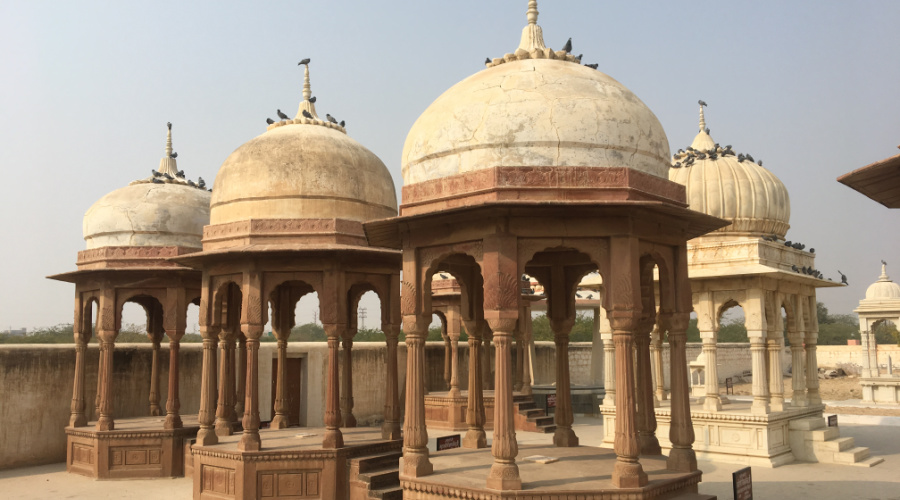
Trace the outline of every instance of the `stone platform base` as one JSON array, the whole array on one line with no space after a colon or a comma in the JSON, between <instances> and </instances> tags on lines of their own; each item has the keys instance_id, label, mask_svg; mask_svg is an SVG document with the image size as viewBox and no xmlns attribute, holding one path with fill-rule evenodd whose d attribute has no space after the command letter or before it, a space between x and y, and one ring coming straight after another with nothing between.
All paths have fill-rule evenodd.
<instances>
[{"instance_id":1,"label":"stone platform base","mask_svg":"<svg viewBox=\"0 0 900 500\"><path fill-rule=\"evenodd\" d=\"M304 498L343 499L350 496L350 463L354 458L400 451L403 440L384 441L381 437L381 428L358 428L342 429L345 447L337 449L323 449L321 445L325 428L310 428L292 427L285 429L264 429L259 431L263 450L254 452L242 452L236 448L242 434L220 437L217 445L192 446L193 468L193 499L228 499L251 500L271 498L285 499Z\"/></svg>"},{"instance_id":2,"label":"stone platform base","mask_svg":"<svg viewBox=\"0 0 900 500\"><path fill-rule=\"evenodd\" d=\"M166 417L146 417L115 420L115 431L97 431L93 421L85 427L67 427L65 431L67 436L67 471L97 479L117 479L179 477L184 475L183 443L196 437L199 427L195 416L184 416L184 428L172 430L162 429Z\"/></svg>"},{"instance_id":3,"label":"stone platform base","mask_svg":"<svg viewBox=\"0 0 900 500\"><path fill-rule=\"evenodd\" d=\"M515 491L486 489L486 481L493 459L490 450L457 449L436 453L431 456L434 474L416 478L400 476L404 500L472 499L495 500L512 498L533 500L552 499L614 500L619 499L712 499L716 497L697 494L702 472L680 473L666 469L666 460L664 456L641 457L640 461L649 478L649 483L641 488L616 488L612 485L611 476L616 456L611 450L589 447L559 448L547 445L520 445L517 461L522 481L522 490ZM557 458L556 462L544 464L525 459L530 456L541 456Z\"/></svg>"},{"instance_id":4,"label":"stone platform base","mask_svg":"<svg viewBox=\"0 0 900 500\"><path fill-rule=\"evenodd\" d=\"M879 377L864 377L859 379L859 382L862 387L862 398L864 403L889 404L896 404L900 403L900 376L894 375L883 375Z\"/></svg>"},{"instance_id":5,"label":"stone platform base","mask_svg":"<svg viewBox=\"0 0 900 500\"><path fill-rule=\"evenodd\" d=\"M698 459L736 464L767 467L778 467L796 460L790 443L791 422L814 417L822 417L825 405L817 405L806 407L786 407L785 411L762 414L751 414L750 401L733 400L720 411L704 410L702 404L692 401L691 416L695 434L694 449ZM663 450L671 449L669 434L671 415L668 401L663 401L661 407L656 408L657 430L656 435ZM615 435L615 407L600 406L603 417L604 429L603 447L612 448Z\"/></svg>"},{"instance_id":6,"label":"stone platform base","mask_svg":"<svg viewBox=\"0 0 900 500\"><path fill-rule=\"evenodd\" d=\"M450 397L448 392L431 392L425 396L425 408L426 424L427 428L457 431L464 431L468 429L466 422L467 400L467 391L462 391L459 397ZM484 427L487 431L493 428L494 400L493 391L483 391L483 398L485 409L485 418Z\"/></svg>"}]
</instances>

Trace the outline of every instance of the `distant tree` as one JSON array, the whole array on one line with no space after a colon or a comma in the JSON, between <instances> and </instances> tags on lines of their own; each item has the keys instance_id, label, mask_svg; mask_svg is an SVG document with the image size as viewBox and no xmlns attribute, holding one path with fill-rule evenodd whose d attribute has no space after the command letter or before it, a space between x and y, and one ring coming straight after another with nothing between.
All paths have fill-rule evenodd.
<instances>
[{"instance_id":1,"label":"distant tree","mask_svg":"<svg viewBox=\"0 0 900 500\"><path fill-rule=\"evenodd\" d=\"M288 341L310 342L326 341L328 339L322 326L314 323L309 323L293 327L292 329Z\"/></svg>"},{"instance_id":2,"label":"distant tree","mask_svg":"<svg viewBox=\"0 0 900 500\"><path fill-rule=\"evenodd\" d=\"M878 323L874 329L876 344L884 345L895 344L900 345L900 334L895 324L889 321L883 321Z\"/></svg>"},{"instance_id":3,"label":"distant tree","mask_svg":"<svg viewBox=\"0 0 900 500\"><path fill-rule=\"evenodd\" d=\"M385 336L383 332L379 329L358 329L353 341L360 342L385 342Z\"/></svg>"},{"instance_id":4,"label":"distant tree","mask_svg":"<svg viewBox=\"0 0 900 500\"><path fill-rule=\"evenodd\" d=\"M854 338L859 338L859 327L858 322L855 316L846 314L842 314L834 315L830 314L826 306L821 302L817 302L818 336L818 345L846 345L848 340Z\"/></svg>"},{"instance_id":5,"label":"distant tree","mask_svg":"<svg viewBox=\"0 0 900 500\"><path fill-rule=\"evenodd\" d=\"M698 318L694 318L689 320L689 324L687 330L687 342L702 342L698 326Z\"/></svg>"},{"instance_id":6,"label":"distant tree","mask_svg":"<svg viewBox=\"0 0 900 500\"><path fill-rule=\"evenodd\" d=\"M743 319L728 321L720 325L717 341L725 343L732 342L749 342L746 328Z\"/></svg>"}]
</instances>

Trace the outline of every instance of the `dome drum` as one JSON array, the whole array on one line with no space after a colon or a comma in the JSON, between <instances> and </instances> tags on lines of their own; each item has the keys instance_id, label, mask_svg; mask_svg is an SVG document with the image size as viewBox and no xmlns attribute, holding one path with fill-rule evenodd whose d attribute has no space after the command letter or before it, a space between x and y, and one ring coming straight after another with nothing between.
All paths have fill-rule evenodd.
<instances>
[{"instance_id":1,"label":"dome drum","mask_svg":"<svg viewBox=\"0 0 900 500\"><path fill-rule=\"evenodd\" d=\"M203 251L212 251L241 246L257 245L290 245L297 249L309 248L313 249L330 248L337 246L368 246L361 222L345 219L306 218L302 219L256 219L205 226L203 236Z\"/></svg>"}]
</instances>

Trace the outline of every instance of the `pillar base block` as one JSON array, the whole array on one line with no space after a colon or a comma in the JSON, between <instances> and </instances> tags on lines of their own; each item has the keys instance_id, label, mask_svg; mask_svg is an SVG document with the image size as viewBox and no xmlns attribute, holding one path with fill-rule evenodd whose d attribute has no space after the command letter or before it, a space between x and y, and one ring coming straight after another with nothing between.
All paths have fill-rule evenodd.
<instances>
[{"instance_id":1,"label":"pillar base block","mask_svg":"<svg viewBox=\"0 0 900 500\"><path fill-rule=\"evenodd\" d=\"M273 418L270 424L270 428L275 429L282 429L286 428L290 426L289 417L286 415L276 414Z\"/></svg>"},{"instance_id":2,"label":"pillar base block","mask_svg":"<svg viewBox=\"0 0 900 500\"><path fill-rule=\"evenodd\" d=\"M258 431L245 431L238 443L238 449L242 451L261 451L261 440Z\"/></svg>"},{"instance_id":3,"label":"pillar base block","mask_svg":"<svg viewBox=\"0 0 900 500\"><path fill-rule=\"evenodd\" d=\"M521 394L527 396L533 396L533 391L531 385L524 385L521 390Z\"/></svg>"},{"instance_id":4,"label":"pillar base block","mask_svg":"<svg viewBox=\"0 0 900 500\"><path fill-rule=\"evenodd\" d=\"M174 414L168 414L164 423L164 429L169 430L179 429L183 428L183 423L180 415Z\"/></svg>"},{"instance_id":5,"label":"pillar base block","mask_svg":"<svg viewBox=\"0 0 900 500\"><path fill-rule=\"evenodd\" d=\"M469 429L463 439L462 444L462 448L478 449L487 447L486 434L483 429Z\"/></svg>"},{"instance_id":6,"label":"pillar base block","mask_svg":"<svg viewBox=\"0 0 900 500\"><path fill-rule=\"evenodd\" d=\"M654 435L642 435L638 434L638 440L640 448L640 453L642 456L647 455L662 455L662 450L658 438Z\"/></svg>"},{"instance_id":7,"label":"pillar base block","mask_svg":"<svg viewBox=\"0 0 900 500\"><path fill-rule=\"evenodd\" d=\"M614 396L609 394L609 391L607 391L607 395L602 401L600 406L615 407L615 401Z\"/></svg>"},{"instance_id":8,"label":"pillar base block","mask_svg":"<svg viewBox=\"0 0 900 500\"><path fill-rule=\"evenodd\" d=\"M717 396L706 396L704 400L703 407L704 410L713 411L722 411L722 403L721 399Z\"/></svg>"},{"instance_id":9,"label":"pillar base block","mask_svg":"<svg viewBox=\"0 0 900 500\"><path fill-rule=\"evenodd\" d=\"M151 406L150 409L150 416L162 416L162 412L159 406Z\"/></svg>"},{"instance_id":10,"label":"pillar base block","mask_svg":"<svg viewBox=\"0 0 900 500\"><path fill-rule=\"evenodd\" d=\"M807 401L805 393L800 392L802 393L794 394L791 400L790 406L795 407L809 407L809 402Z\"/></svg>"},{"instance_id":11,"label":"pillar base block","mask_svg":"<svg viewBox=\"0 0 900 500\"><path fill-rule=\"evenodd\" d=\"M559 447L575 447L579 446L579 440L573 430L569 427L566 428L557 426L557 427L554 433L553 442L554 446Z\"/></svg>"},{"instance_id":12,"label":"pillar base block","mask_svg":"<svg viewBox=\"0 0 900 500\"><path fill-rule=\"evenodd\" d=\"M449 392L448 393L448 397L451 398L461 398L461 392L458 387L456 388L451 388Z\"/></svg>"},{"instance_id":13,"label":"pillar base block","mask_svg":"<svg viewBox=\"0 0 900 500\"><path fill-rule=\"evenodd\" d=\"M357 420L353 414L349 412L346 413L342 412L343 417L344 421L342 427L347 428L353 428L357 427Z\"/></svg>"},{"instance_id":14,"label":"pillar base block","mask_svg":"<svg viewBox=\"0 0 900 500\"><path fill-rule=\"evenodd\" d=\"M234 433L232 425L229 421L222 419L217 419L215 423L215 434L219 436L230 436Z\"/></svg>"},{"instance_id":15,"label":"pillar base block","mask_svg":"<svg viewBox=\"0 0 900 500\"><path fill-rule=\"evenodd\" d=\"M401 423L397 422L385 421L382 425L382 439L387 440L396 440L402 438L401 427Z\"/></svg>"},{"instance_id":16,"label":"pillar base block","mask_svg":"<svg viewBox=\"0 0 900 500\"><path fill-rule=\"evenodd\" d=\"M344 447L343 435L339 429L326 429L324 437L322 447L328 449L333 449L340 448Z\"/></svg>"},{"instance_id":17,"label":"pillar base block","mask_svg":"<svg viewBox=\"0 0 900 500\"><path fill-rule=\"evenodd\" d=\"M433 466L430 462L427 449L420 452L412 452L405 450L399 462L400 475L408 477L420 477L429 475L433 473Z\"/></svg>"},{"instance_id":18,"label":"pillar base block","mask_svg":"<svg viewBox=\"0 0 900 500\"><path fill-rule=\"evenodd\" d=\"M648 477L640 463L636 461L632 462L626 462L621 460L616 460L612 476L612 482L615 487L620 488L637 488L645 486L648 482Z\"/></svg>"},{"instance_id":19,"label":"pillar base block","mask_svg":"<svg viewBox=\"0 0 900 500\"><path fill-rule=\"evenodd\" d=\"M751 406L751 410L750 410L752 414L766 414L770 413L770 408L768 402L764 400L754 400Z\"/></svg>"},{"instance_id":20,"label":"pillar base block","mask_svg":"<svg viewBox=\"0 0 900 500\"><path fill-rule=\"evenodd\" d=\"M73 415L70 417L69 426L72 427L83 427L87 426L87 417L83 414L79 414L77 415Z\"/></svg>"},{"instance_id":21,"label":"pillar base block","mask_svg":"<svg viewBox=\"0 0 900 500\"><path fill-rule=\"evenodd\" d=\"M783 398L775 399L773 398L770 402L769 408L771 412L779 412L785 410L785 403Z\"/></svg>"},{"instance_id":22,"label":"pillar base block","mask_svg":"<svg viewBox=\"0 0 900 500\"><path fill-rule=\"evenodd\" d=\"M698 470L696 454L694 450L690 448L671 448L667 463L667 469L683 472L693 472Z\"/></svg>"},{"instance_id":23,"label":"pillar base block","mask_svg":"<svg viewBox=\"0 0 900 500\"><path fill-rule=\"evenodd\" d=\"M96 425L96 429L102 431L110 431L115 430L114 420L112 418L108 417L101 416Z\"/></svg>"},{"instance_id":24,"label":"pillar base block","mask_svg":"<svg viewBox=\"0 0 900 500\"><path fill-rule=\"evenodd\" d=\"M519 473L518 466L514 463L495 463L492 466L489 476L486 481L486 487L490 489L499 490L522 490L522 482Z\"/></svg>"},{"instance_id":25,"label":"pillar base block","mask_svg":"<svg viewBox=\"0 0 900 500\"><path fill-rule=\"evenodd\" d=\"M822 405L822 400L817 391L816 393L809 393L807 397L808 402L810 406L818 405Z\"/></svg>"},{"instance_id":26,"label":"pillar base block","mask_svg":"<svg viewBox=\"0 0 900 500\"><path fill-rule=\"evenodd\" d=\"M210 427L211 428L201 428L198 432L196 439L196 444L202 446L213 445L218 444L218 437L216 434L214 429Z\"/></svg>"}]
</instances>

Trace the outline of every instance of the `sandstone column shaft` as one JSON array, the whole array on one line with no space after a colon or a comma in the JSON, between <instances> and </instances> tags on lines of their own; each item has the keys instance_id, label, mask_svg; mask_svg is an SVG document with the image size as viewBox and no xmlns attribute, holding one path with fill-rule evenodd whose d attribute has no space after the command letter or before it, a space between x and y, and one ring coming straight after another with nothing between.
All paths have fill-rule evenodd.
<instances>
[{"instance_id":1,"label":"sandstone column shaft","mask_svg":"<svg viewBox=\"0 0 900 500\"><path fill-rule=\"evenodd\" d=\"M342 422L340 404L340 388L339 353L341 332L339 325L325 325L328 336L328 356L325 409L325 436L323 440L323 448L340 448L344 446L342 433L340 429Z\"/></svg>"},{"instance_id":2,"label":"sandstone column shaft","mask_svg":"<svg viewBox=\"0 0 900 500\"><path fill-rule=\"evenodd\" d=\"M270 425L274 429L279 429L286 428L290 426L289 418L287 410L286 391L286 381L285 381L287 358L286 354L287 346L287 340L280 338L277 341L276 395L275 393L274 408L275 414ZM284 336L279 333L279 337Z\"/></svg>"},{"instance_id":3,"label":"sandstone column shaft","mask_svg":"<svg viewBox=\"0 0 900 500\"><path fill-rule=\"evenodd\" d=\"M166 406L167 415L164 425L164 429L178 429L184 427L180 414L179 375L179 361L180 339L170 337L169 346L170 361L169 365L168 392Z\"/></svg>"},{"instance_id":4,"label":"sandstone column shaft","mask_svg":"<svg viewBox=\"0 0 900 500\"><path fill-rule=\"evenodd\" d=\"M244 451L258 451L262 448L259 433L260 418L259 413L259 381L258 377L259 357L259 338L261 334L262 326L258 325L258 332L251 334L248 330L247 349L247 368L246 379L245 410L242 421L243 433L238 444L238 449Z\"/></svg>"},{"instance_id":5,"label":"sandstone column shaft","mask_svg":"<svg viewBox=\"0 0 900 500\"><path fill-rule=\"evenodd\" d=\"M750 342L752 374L752 388L753 402L751 408L751 412L761 414L769 413L769 397L766 366L766 342L764 338L760 337L751 337Z\"/></svg>"},{"instance_id":6,"label":"sandstone column shaft","mask_svg":"<svg viewBox=\"0 0 900 500\"><path fill-rule=\"evenodd\" d=\"M113 381L113 369L114 341L106 340L108 338L115 338L116 332L101 332L101 356L103 357L102 370L100 409L100 416L97 423L97 430L106 431L115 429L113 415L113 406L112 401L113 393L112 389Z\"/></svg>"},{"instance_id":7,"label":"sandstone column shaft","mask_svg":"<svg viewBox=\"0 0 900 500\"><path fill-rule=\"evenodd\" d=\"M604 360L604 388L605 394L601 405L608 406L616 406L616 362L615 345L610 334L609 338L603 338Z\"/></svg>"},{"instance_id":8,"label":"sandstone column shaft","mask_svg":"<svg viewBox=\"0 0 900 500\"><path fill-rule=\"evenodd\" d=\"M717 352L716 337L710 338L703 338L702 350L705 355L705 370L706 374L705 383L705 390L706 394L703 406L704 410L717 411L722 410L722 401L719 392Z\"/></svg>"},{"instance_id":9,"label":"sandstone column shaft","mask_svg":"<svg viewBox=\"0 0 900 500\"><path fill-rule=\"evenodd\" d=\"M232 423L229 419L229 405L233 411L233 390L229 390L229 369L227 345L231 336L231 332L223 333L219 339L218 367L219 371L218 390L218 400L215 425L216 434L220 436L228 436L233 434L233 427ZM230 374L233 376L233 369Z\"/></svg>"},{"instance_id":10,"label":"sandstone column shaft","mask_svg":"<svg viewBox=\"0 0 900 500\"><path fill-rule=\"evenodd\" d=\"M614 325L613 342L615 346L615 365L616 374L615 378L616 390L615 403L616 411L614 448L617 458L613 473L613 485L618 488L630 488L644 486L647 482L647 477L638 459L640 452L640 446L637 438L636 421L635 379L633 361L633 343L632 332L627 330L617 330Z\"/></svg>"},{"instance_id":11,"label":"sandstone column shaft","mask_svg":"<svg viewBox=\"0 0 900 500\"><path fill-rule=\"evenodd\" d=\"M399 401L398 348L399 325L383 325L382 329L386 336L387 357L386 362L386 378L387 384L385 396L384 415L384 422L382 426L382 438L386 440L400 439L402 422Z\"/></svg>"},{"instance_id":12,"label":"sandstone column shaft","mask_svg":"<svg viewBox=\"0 0 900 500\"><path fill-rule=\"evenodd\" d=\"M769 358L769 367L770 371L769 375L770 391L770 411L784 411L784 392L783 373L781 356L782 342L779 338L767 341L767 347Z\"/></svg>"},{"instance_id":13,"label":"sandstone column shaft","mask_svg":"<svg viewBox=\"0 0 900 500\"><path fill-rule=\"evenodd\" d=\"M201 333L203 337L203 352L200 408L198 416L200 427L197 437L197 445L208 445L217 444L218 440L214 428L217 384L216 365L216 351L217 341L214 333L207 331L206 327L201 326Z\"/></svg>"},{"instance_id":14,"label":"sandstone column shaft","mask_svg":"<svg viewBox=\"0 0 900 500\"><path fill-rule=\"evenodd\" d=\"M80 337L76 341L76 353L75 374L73 386L73 396L71 404L69 426L74 427L82 427L87 425L87 419L85 413L85 397L84 392L86 344Z\"/></svg>"},{"instance_id":15,"label":"sandstone column shaft","mask_svg":"<svg viewBox=\"0 0 900 500\"><path fill-rule=\"evenodd\" d=\"M809 405L817 405L822 404L822 400L819 391L818 373L817 356L816 351L817 347L816 340L807 340L806 347L806 370L807 375L806 380L807 394L807 398Z\"/></svg>"},{"instance_id":16,"label":"sandstone column shaft","mask_svg":"<svg viewBox=\"0 0 900 500\"><path fill-rule=\"evenodd\" d=\"M244 410L245 389L247 377L246 375L247 361L247 357L246 338L241 331L238 335L237 365L235 397L235 414L239 416L243 416Z\"/></svg>"},{"instance_id":17,"label":"sandstone column shaft","mask_svg":"<svg viewBox=\"0 0 900 500\"><path fill-rule=\"evenodd\" d=\"M354 406L353 393L352 368L352 348L353 342L350 337L345 337L342 343L344 361L343 366L343 373L341 379L341 392L340 397L341 409L341 413L343 420L343 427L349 428L353 428L357 426L357 421L352 412Z\"/></svg>"},{"instance_id":18,"label":"sandstone column shaft","mask_svg":"<svg viewBox=\"0 0 900 500\"><path fill-rule=\"evenodd\" d=\"M638 439L641 455L661 455L661 450L658 439L655 434L657 426L655 414L650 347L650 326L641 328L635 335L634 339L636 351L636 378Z\"/></svg>"},{"instance_id":19,"label":"sandstone column shaft","mask_svg":"<svg viewBox=\"0 0 900 500\"><path fill-rule=\"evenodd\" d=\"M468 384L466 422L468 429L461 445L466 448L486 448L486 434L484 429L485 415L483 400L482 375L480 358L482 351L481 346L480 327L476 325L474 321L469 321L467 327L469 352L468 369Z\"/></svg>"},{"instance_id":20,"label":"sandstone column shaft","mask_svg":"<svg viewBox=\"0 0 900 500\"><path fill-rule=\"evenodd\" d=\"M400 471L401 476L416 477L428 475L433 472L433 467L429 459L429 452L427 446L428 438L425 420L425 382L424 347L429 317L405 316L403 325L406 333L407 362L406 409L405 414L403 456Z\"/></svg>"},{"instance_id":21,"label":"sandstone column shaft","mask_svg":"<svg viewBox=\"0 0 900 500\"><path fill-rule=\"evenodd\" d=\"M512 331L514 327L514 321L504 320L503 324L491 325L494 332L493 338L495 349L496 366L494 390L495 403L494 412L494 424L492 448L492 453L494 460L487 483L488 488L505 490L522 488L518 467L515 461L518 451L513 412L512 356L511 351Z\"/></svg>"},{"instance_id":22,"label":"sandstone column shaft","mask_svg":"<svg viewBox=\"0 0 900 500\"><path fill-rule=\"evenodd\" d=\"M149 406L149 416L161 416L159 385L159 355L160 343L158 339L154 338L152 342L151 374L150 379Z\"/></svg>"},{"instance_id":23,"label":"sandstone column shaft","mask_svg":"<svg viewBox=\"0 0 900 500\"><path fill-rule=\"evenodd\" d=\"M791 405L795 407L804 407L808 406L806 394L806 371L804 365L804 360L805 354L802 345L802 337L791 339L791 344L790 348L792 359L792 366L791 370L792 378L792 392Z\"/></svg>"},{"instance_id":24,"label":"sandstone column shaft","mask_svg":"<svg viewBox=\"0 0 900 500\"><path fill-rule=\"evenodd\" d=\"M667 468L684 472L697 471L696 452L691 448L695 439L690 410L690 391L688 375L686 348L686 331L689 321L689 313L674 313L669 324L670 369L671 405L671 424L669 437L672 445L667 463Z\"/></svg>"},{"instance_id":25,"label":"sandstone column shaft","mask_svg":"<svg viewBox=\"0 0 900 500\"><path fill-rule=\"evenodd\" d=\"M573 417L571 394L568 348L569 344L569 335L575 319L571 321L551 321L551 326L554 331L556 366L556 401L555 420L556 428L553 441L556 447L573 447L578 446L579 440L572 429Z\"/></svg>"}]
</instances>

